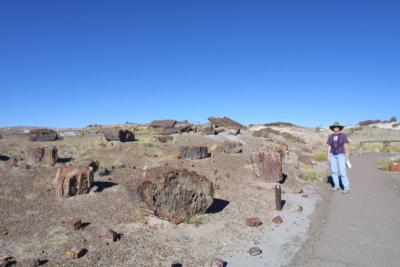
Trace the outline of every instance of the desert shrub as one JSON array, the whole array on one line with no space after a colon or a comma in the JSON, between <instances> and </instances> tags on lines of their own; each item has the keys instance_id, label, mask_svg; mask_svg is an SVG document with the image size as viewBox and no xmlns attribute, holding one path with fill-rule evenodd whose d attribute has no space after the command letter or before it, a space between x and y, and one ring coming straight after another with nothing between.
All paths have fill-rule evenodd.
<instances>
[{"instance_id":1,"label":"desert shrub","mask_svg":"<svg viewBox=\"0 0 400 267\"><path fill-rule=\"evenodd\" d=\"M390 165L391 161L388 159L383 159L379 161L379 167L381 170L388 171L390 170Z\"/></svg>"},{"instance_id":2,"label":"desert shrub","mask_svg":"<svg viewBox=\"0 0 400 267\"><path fill-rule=\"evenodd\" d=\"M184 223L191 224L192 224L197 227L202 224L204 224L204 217L200 215L193 215L193 216L185 218Z\"/></svg>"},{"instance_id":3,"label":"desert shrub","mask_svg":"<svg viewBox=\"0 0 400 267\"><path fill-rule=\"evenodd\" d=\"M327 152L321 151L315 151L313 154L313 159L316 161L327 161L328 159Z\"/></svg>"},{"instance_id":4,"label":"desert shrub","mask_svg":"<svg viewBox=\"0 0 400 267\"><path fill-rule=\"evenodd\" d=\"M314 182L316 181L318 177L318 173L314 170L312 169L308 169L310 170L306 170L304 177L305 180L310 182Z\"/></svg>"}]
</instances>

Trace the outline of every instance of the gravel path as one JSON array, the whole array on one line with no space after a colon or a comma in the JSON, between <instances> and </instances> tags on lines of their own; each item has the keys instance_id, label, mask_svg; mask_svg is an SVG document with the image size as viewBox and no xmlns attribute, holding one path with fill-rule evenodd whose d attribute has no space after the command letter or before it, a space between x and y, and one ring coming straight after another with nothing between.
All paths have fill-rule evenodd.
<instances>
[{"instance_id":1,"label":"gravel path","mask_svg":"<svg viewBox=\"0 0 400 267\"><path fill-rule=\"evenodd\" d=\"M399 175L381 171L377 168L379 160L384 156L371 154L357 157L352 160L353 167L349 172L352 191L346 195L339 192L332 192L330 201L325 204L326 209L320 215L315 217L315 228L309 241L298 255L293 260L291 266L379 266L400 266L400 199L394 182L387 182L400 179Z\"/></svg>"}]
</instances>

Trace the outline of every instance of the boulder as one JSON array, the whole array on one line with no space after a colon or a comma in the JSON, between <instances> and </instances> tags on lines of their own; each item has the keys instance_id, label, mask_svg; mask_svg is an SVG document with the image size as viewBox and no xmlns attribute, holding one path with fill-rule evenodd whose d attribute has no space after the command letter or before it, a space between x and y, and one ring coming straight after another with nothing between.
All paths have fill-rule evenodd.
<instances>
[{"instance_id":1,"label":"boulder","mask_svg":"<svg viewBox=\"0 0 400 267\"><path fill-rule=\"evenodd\" d=\"M195 132L200 133L206 135L210 135L214 134L214 129L212 125L207 124L203 124L201 125L197 125L195 129Z\"/></svg>"},{"instance_id":2,"label":"boulder","mask_svg":"<svg viewBox=\"0 0 400 267\"><path fill-rule=\"evenodd\" d=\"M157 128L174 128L174 127L177 122L176 120L153 120L149 125L150 127Z\"/></svg>"},{"instance_id":3,"label":"boulder","mask_svg":"<svg viewBox=\"0 0 400 267\"><path fill-rule=\"evenodd\" d=\"M283 222L283 218L280 216L276 216L272 219L272 223L273 222L276 224L282 224Z\"/></svg>"},{"instance_id":4,"label":"boulder","mask_svg":"<svg viewBox=\"0 0 400 267\"><path fill-rule=\"evenodd\" d=\"M238 153L242 153L242 144L240 142L228 141L224 141L222 145L222 148L225 153L231 154Z\"/></svg>"},{"instance_id":5,"label":"boulder","mask_svg":"<svg viewBox=\"0 0 400 267\"><path fill-rule=\"evenodd\" d=\"M94 179L94 162L89 161L74 165L60 166L55 177L54 182L55 189L57 197L70 197L82 194L88 193L93 183Z\"/></svg>"},{"instance_id":6,"label":"boulder","mask_svg":"<svg viewBox=\"0 0 400 267\"><path fill-rule=\"evenodd\" d=\"M207 146L182 146L181 145L180 150L179 158L183 159L185 158L196 159L200 159L209 157L208 148Z\"/></svg>"},{"instance_id":7,"label":"boulder","mask_svg":"<svg viewBox=\"0 0 400 267\"><path fill-rule=\"evenodd\" d=\"M268 182L277 182L281 181L282 177L282 159L280 153L271 150L267 151L261 149L260 151L251 153L250 157L250 161L253 167L253 170L256 176L263 179Z\"/></svg>"},{"instance_id":8,"label":"boulder","mask_svg":"<svg viewBox=\"0 0 400 267\"><path fill-rule=\"evenodd\" d=\"M107 141L114 141L127 142L131 142L135 141L135 135L131 131L124 129L113 128L109 128L104 130L104 136Z\"/></svg>"},{"instance_id":9,"label":"boulder","mask_svg":"<svg viewBox=\"0 0 400 267\"><path fill-rule=\"evenodd\" d=\"M209 123L213 124L216 127L221 127L233 129L240 129L245 127L241 124L227 117L220 118L216 117L211 117L207 119L211 122Z\"/></svg>"},{"instance_id":10,"label":"boulder","mask_svg":"<svg viewBox=\"0 0 400 267\"><path fill-rule=\"evenodd\" d=\"M31 164L42 163L46 165L54 166L57 162L58 158L58 152L56 147L54 146L48 146L46 147L32 147L28 149L27 154L27 160L28 164Z\"/></svg>"},{"instance_id":11,"label":"boulder","mask_svg":"<svg viewBox=\"0 0 400 267\"><path fill-rule=\"evenodd\" d=\"M389 166L389 170L393 172L400 172L400 162L391 162Z\"/></svg>"},{"instance_id":12,"label":"boulder","mask_svg":"<svg viewBox=\"0 0 400 267\"><path fill-rule=\"evenodd\" d=\"M34 129L29 132L29 137L30 141L37 142L54 141L58 139L58 135L56 131L49 129Z\"/></svg>"},{"instance_id":13,"label":"boulder","mask_svg":"<svg viewBox=\"0 0 400 267\"><path fill-rule=\"evenodd\" d=\"M185 169L180 169L165 172L162 177L150 178L150 180L145 180L137 189L140 197L150 209L154 211L156 215L160 216L176 224L182 223L184 221L197 214L203 214L209 209L213 202L214 192L214 188L212 183L206 177L198 175L196 172L191 172Z\"/></svg>"}]
</instances>

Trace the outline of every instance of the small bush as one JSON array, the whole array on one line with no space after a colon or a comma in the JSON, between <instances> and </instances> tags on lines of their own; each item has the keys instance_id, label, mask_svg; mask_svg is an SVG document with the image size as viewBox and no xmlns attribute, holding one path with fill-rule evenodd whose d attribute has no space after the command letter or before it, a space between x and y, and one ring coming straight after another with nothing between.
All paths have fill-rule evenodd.
<instances>
[{"instance_id":1,"label":"small bush","mask_svg":"<svg viewBox=\"0 0 400 267\"><path fill-rule=\"evenodd\" d=\"M304 176L304 178L306 181L313 182L317 180L318 176L317 172L314 170L310 170L312 169L308 170L307 170Z\"/></svg>"},{"instance_id":2,"label":"small bush","mask_svg":"<svg viewBox=\"0 0 400 267\"><path fill-rule=\"evenodd\" d=\"M327 152L321 151L315 151L313 154L313 159L316 161L327 161L328 159L328 157Z\"/></svg>"},{"instance_id":3,"label":"small bush","mask_svg":"<svg viewBox=\"0 0 400 267\"><path fill-rule=\"evenodd\" d=\"M196 227L197 227L202 224L204 223L204 217L200 215L194 215L190 217L189 217L184 220L184 223L191 224L192 224Z\"/></svg>"},{"instance_id":4,"label":"small bush","mask_svg":"<svg viewBox=\"0 0 400 267\"><path fill-rule=\"evenodd\" d=\"M388 171L390 170L390 165L391 161L388 159L383 159L379 161L379 167L381 170Z\"/></svg>"}]
</instances>

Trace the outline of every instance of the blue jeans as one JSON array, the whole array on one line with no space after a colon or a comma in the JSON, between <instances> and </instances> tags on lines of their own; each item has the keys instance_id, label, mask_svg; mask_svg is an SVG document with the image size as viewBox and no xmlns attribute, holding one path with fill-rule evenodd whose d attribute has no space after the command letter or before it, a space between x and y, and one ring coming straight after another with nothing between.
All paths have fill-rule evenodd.
<instances>
[{"instance_id":1,"label":"blue jeans","mask_svg":"<svg viewBox=\"0 0 400 267\"><path fill-rule=\"evenodd\" d=\"M331 152L329 155L329 160L332 173L332 177L333 181L335 187L339 188L339 174L340 174L343 186L345 190L350 188L349 179L348 181L346 162L346 158L345 154L343 154L333 155Z\"/></svg>"}]
</instances>

